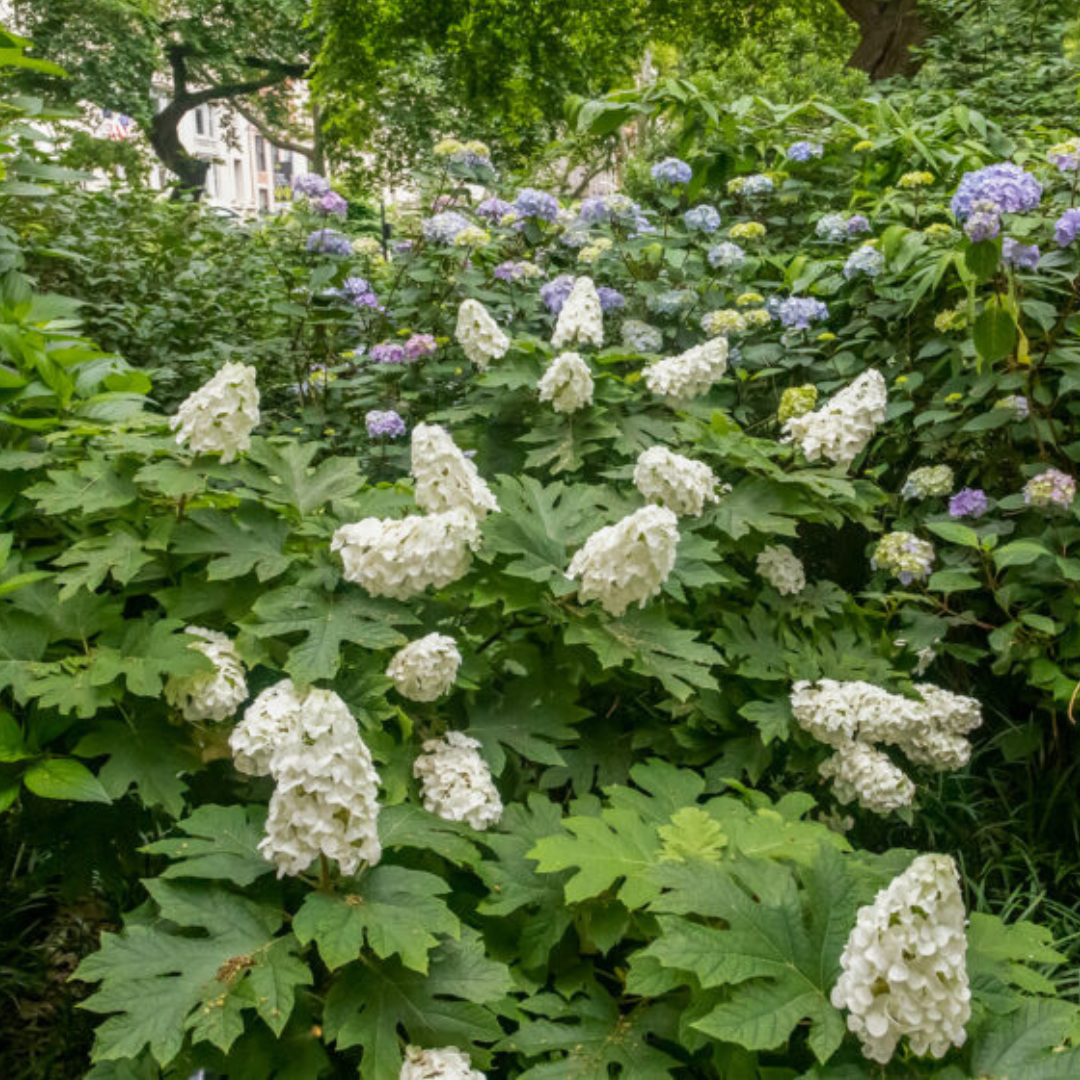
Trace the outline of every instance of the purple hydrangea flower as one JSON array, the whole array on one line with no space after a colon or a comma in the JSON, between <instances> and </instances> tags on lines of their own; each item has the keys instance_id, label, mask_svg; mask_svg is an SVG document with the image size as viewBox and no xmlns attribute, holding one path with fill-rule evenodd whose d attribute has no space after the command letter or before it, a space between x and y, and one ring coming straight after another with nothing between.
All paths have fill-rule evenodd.
<instances>
[{"instance_id":1,"label":"purple hydrangea flower","mask_svg":"<svg viewBox=\"0 0 1080 1080\"><path fill-rule=\"evenodd\" d=\"M572 275L565 274L559 276L543 285L539 291L540 298L551 314L558 315L573 289L574 279Z\"/></svg>"},{"instance_id":2,"label":"purple hydrangea flower","mask_svg":"<svg viewBox=\"0 0 1080 1080\"><path fill-rule=\"evenodd\" d=\"M496 266L493 271L493 276L499 280L510 282L515 282L521 280L529 275L531 263L512 260L508 260Z\"/></svg>"},{"instance_id":3,"label":"purple hydrangea flower","mask_svg":"<svg viewBox=\"0 0 1080 1080\"><path fill-rule=\"evenodd\" d=\"M626 302L622 293L613 288L605 286L598 286L597 291L601 308L603 312L618 310L624 307Z\"/></svg>"},{"instance_id":4,"label":"purple hydrangea flower","mask_svg":"<svg viewBox=\"0 0 1080 1080\"><path fill-rule=\"evenodd\" d=\"M787 147L786 156L790 161L803 162L809 161L811 157L820 158L824 152L821 145L804 140L800 140Z\"/></svg>"},{"instance_id":5,"label":"purple hydrangea flower","mask_svg":"<svg viewBox=\"0 0 1080 1080\"><path fill-rule=\"evenodd\" d=\"M700 231L708 234L714 232L720 227L721 217L719 213L714 207L707 205L699 205L687 211L683 217L685 227L691 231Z\"/></svg>"},{"instance_id":6,"label":"purple hydrangea flower","mask_svg":"<svg viewBox=\"0 0 1080 1080\"><path fill-rule=\"evenodd\" d=\"M306 251L341 256L350 256L352 252L352 244L350 238L335 230L325 228L316 230L309 235L306 242Z\"/></svg>"},{"instance_id":7,"label":"purple hydrangea flower","mask_svg":"<svg viewBox=\"0 0 1080 1080\"><path fill-rule=\"evenodd\" d=\"M738 245L730 241L724 241L709 249L707 256L709 264L715 269L736 269L745 261L745 250Z\"/></svg>"},{"instance_id":8,"label":"purple hydrangea flower","mask_svg":"<svg viewBox=\"0 0 1080 1080\"><path fill-rule=\"evenodd\" d=\"M684 184L690 181L692 174L692 170L689 164L675 157L669 157L652 166L651 175L654 181L671 185Z\"/></svg>"},{"instance_id":9,"label":"purple hydrangea flower","mask_svg":"<svg viewBox=\"0 0 1080 1080\"><path fill-rule=\"evenodd\" d=\"M435 339L431 334L419 333L411 336L404 344L404 350L406 357L410 360L418 360L434 354L437 349L437 344Z\"/></svg>"},{"instance_id":10,"label":"purple hydrangea flower","mask_svg":"<svg viewBox=\"0 0 1080 1080\"><path fill-rule=\"evenodd\" d=\"M313 208L319 213L325 215L337 215L343 217L347 214L348 202L339 194L333 191L328 191L313 202Z\"/></svg>"},{"instance_id":11,"label":"purple hydrangea flower","mask_svg":"<svg viewBox=\"0 0 1080 1080\"><path fill-rule=\"evenodd\" d=\"M984 491L980 489L964 488L955 494L949 501L948 510L949 515L954 518L970 517L975 518L981 517L988 510L988 501Z\"/></svg>"},{"instance_id":12,"label":"purple hydrangea flower","mask_svg":"<svg viewBox=\"0 0 1080 1080\"><path fill-rule=\"evenodd\" d=\"M479 203L476 209L476 215L497 224L508 214L515 210L512 204L500 198L492 196Z\"/></svg>"},{"instance_id":13,"label":"purple hydrangea flower","mask_svg":"<svg viewBox=\"0 0 1080 1080\"><path fill-rule=\"evenodd\" d=\"M336 295L349 302L358 308L368 308L381 309L376 295L367 281L361 277L349 277L344 280L340 289L336 290Z\"/></svg>"},{"instance_id":14,"label":"purple hydrangea flower","mask_svg":"<svg viewBox=\"0 0 1080 1080\"><path fill-rule=\"evenodd\" d=\"M513 207L514 212L522 219L533 218L549 222L555 222L559 212L559 204L556 197L548 193L532 188L524 188L519 191Z\"/></svg>"},{"instance_id":15,"label":"purple hydrangea flower","mask_svg":"<svg viewBox=\"0 0 1080 1080\"><path fill-rule=\"evenodd\" d=\"M412 239L403 239L395 242L392 246L392 251L396 254L408 254L413 250L414 242Z\"/></svg>"},{"instance_id":16,"label":"purple hydrangea flower","mask_svg":"<svg viewBox=\"0 0 1080 1080\"><path fill-rule=\"evenodd\" d=\"M405 348L401 344L393 342L383 342L374 346L370 352L371 361L378 364L403 364L407 359Z\"/></svg>"},{"instance_id":17,"label":"purple hydrangea flower","mask_svg":"<svg viewBox=\"0 0 1080 1080\"><path fill-rule=\"evenodd\" d=\"M952 210L958 220L964 220L977 210L976 203L989 202L998 213L1018 213L1035 209L1041 200L1042 186L1034 176L1015 164L1006 162L996 164L964 174L951 202Z\"/></svg>"},{"instance_id":18,"label":"purple hydrangea flower","mask_svg":"<svg viewBox=\"0 0 1080 1080\"><path fill-rule=\"evenodd\" d=\"M425 239L437 244L450 245L458 234L471 225L468 219L456 211L449 210L438 213L422 222L422 231Z\"/></svg>"},{"instance_id":19,"label":"purple hydrangea flower","mask_svg":"<svg viewBox=\"0 0 1080 1080\"><path fill-rule=\"evenodd\" d=\"M1057 220L1055 224L1055 239L1059 246L1066 247L1074 243L1080 233L1080 209L1072 208L1065 211Z\"/></svg>"},{"instance_id":20,"label":"purple hydrangea flower","mask_svg":"<svg viewBox=\"0 0 1080 1080\"><path fill-rule=\"evenodd\" d=\"M1051 148L1048 154L1048 161L1055 166L1062 172L1080 172L1080 139L1072 139L1067 142Z\"/></svg>"},{"instance_id":21,"label":"purple hydrangea flower","mask_svg":"<svg viewBox=\"0 0 1080 1080\"><path fill-rule=\"evenodd\" d=\"M849 237L871 232L871 223L865 215L859 214L854 214L848 218L845 227L846 232Z\"/></svg>"},{"instance_id":22,"label":"purple hydrangea flower","mask_svg":"<svg viewBox=\"0 0 1080 1080\"><path fill-rule=\"evenodd\" d=\"M999 214L993 203L988 200L979 200L972 204L972 210L964 224L964 231L970 240L977 243L984 240L996 238L1000 234L1001 222Z\"/></svg>"},{"instance_id":23,"label":"purple hydrangea flower","mask_svg":"<svg viewBox=\"0 0 1080 1080\"><path fill-rule=\"evenodd\" d=\"M1076 482L1073 477L1055 468L1051 468L1029 480L1024 486L1024 500L1026 504L1041 508L1050 508L1067 509L1073 502L1076 492Z\"/></svg>"},{"instance_id":24,"label":"purple hydrangea flower","mask_svg":"<svg viewBox=\"0 0 1080 1080\"><path fill-rule=\"evenodd\" d=\"M406 432L406 426L400 415L395 410L369 410L365 416L365 425L370 438L397 438L403 436Z\"/></svg>"},{"instance_id":25,"label":"purple hydrangea flower","mask_svg":"<svg viewBox=\"0 0 1080 1080\"><path fill-rule=\"evenodd\" d=\"M1040 260L1040 251L1038 245L1024 245L1011 238L1006 237L1003 242L1002 249L1002 259L1005 264L1016 269L1027 270L1035 270Z\"/></svg>"},{"instance_id":26,"label":"purple hydrangea flower","mask_svg":"<svg viewBox=\"0 0 1080 1080\"><path fill-rule=\"evenodd\" d=\"M827 305L819 300L809 297L792 296L782 300L770 299L765 306L770 314L779 319L783 326L790 329L810 329L810 323L827 320L829 315Z\"/></svg>"},{"instance_id":27,"label":"purple hydrangea flower","mask_svg":"<svg viewBox=\"0 0 1080 1080\"><path fill-rule=\"evenodd\" d=\"M325 195L331 191L330 182L319 174L310 173L294 176L291 185L293 193L300 197L309 198L317 198Z\"/></svg>"}]
</instances>

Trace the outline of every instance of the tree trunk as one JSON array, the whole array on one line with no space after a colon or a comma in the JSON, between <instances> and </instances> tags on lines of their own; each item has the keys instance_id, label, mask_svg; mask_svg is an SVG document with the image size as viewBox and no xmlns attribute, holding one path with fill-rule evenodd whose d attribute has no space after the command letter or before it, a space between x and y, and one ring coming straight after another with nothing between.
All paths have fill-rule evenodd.
<instances>
[{"instance_id":1,"label":"tree trunk","mask_svg":"<svg viewBox=\"0 0 1080 1080\"><path fill-rule=\"evenodd\" d=\"M196 201L200 200L204 192L210 163L191 155L183 145L179 133L179 123L186 110L173 101L154 117L149 134L149 139L157 156L164 166L179 179L177 195L191 197Z\"/></svg>"},{"instance_id":2,"label":"tree trunk","mask_svg":"<svg viewBox=\"0 0 1080 1080\"><path fill-rule=\"evenodd\" d=\"M920 62L910 51L912 46L920 45L929 36L929 29L920 16L918 8L920 0L836 0L844 12L858 24L861 40L848 62L849 66L865 72L875 81L897 75L911 75L917 70Z\"/></svg>"}]
</instances>

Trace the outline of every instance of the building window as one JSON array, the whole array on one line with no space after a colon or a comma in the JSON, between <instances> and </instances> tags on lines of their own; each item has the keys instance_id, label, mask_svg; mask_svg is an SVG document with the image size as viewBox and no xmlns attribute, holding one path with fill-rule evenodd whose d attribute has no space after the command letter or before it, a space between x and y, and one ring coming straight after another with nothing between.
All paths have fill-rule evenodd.
<instances>
[{"instance_id":1,"label":"building window","mask_svg":"<svg viewBox=\"0 0 1080 1080\"><path fill-rule=\"evenodd\" d=\"M242 200L245 196L245 190L243 162L238 159L233 162L234 178L234 195L237 200Z\"/></svg>"},{"instance_id":2,"label":"building window","mask_svg":"<svg viewBox=\"0 0 1080 1080\"><path fill-rule=\"evenodd\" d=\"M270 209L269 196L267 189L263 188L258 188L258 201L260 211L267 211Z\"/></svg>"},{"instance_id":3,"label":"building window","mask_svg":"<svg viewBox=\"0 0 1080 1080\"><path fill-rule=\"evenodd\" d=\"M195 127L197 135L202 136L206 134L206 124L203 106L199 106L194 111Z\"/></svg>"},{"instance_id":4,"label":"building window","mask_svg":"<svg viewBox=\"0 0 1080 1080\"><path fill-rule=\"evenodd\" d=\"M255 147L256 169L261 172L266 171L266 143L263 135L256 135L255 142Z\"/></svg>"}]
</instances>

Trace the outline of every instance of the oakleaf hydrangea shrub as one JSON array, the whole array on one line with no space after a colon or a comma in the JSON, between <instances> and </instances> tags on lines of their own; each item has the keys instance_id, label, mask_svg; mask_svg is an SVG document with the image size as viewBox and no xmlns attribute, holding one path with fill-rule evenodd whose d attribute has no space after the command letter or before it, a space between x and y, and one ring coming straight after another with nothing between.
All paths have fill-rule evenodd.
<instances>
[{"instance_id":1,"label":"oakleaf hydrangea shrub","mask_svg":"<svg viewBox=\"0 0 1080 1080\"><path fill-rule=\"evenodd\" d=\"M486 148L460 133L440 144L412 207L394 212L389 243L354 235L329 185L306 180L291 211L259 228L286 272L267 315L304 347L240 365L223 348L191 368L163 411L147 395L151 380L72 342L70 393L43 344L59 331L0 305L0 318L49 375L52 395L12 386L3 433L5 563L0 571L3 797L20 829L45 807L63 818L70 845L94 842L93 873L71 860L71 888L130 877L128 911L77 970L98 1025L90 1076L290 1071L302 1077L879 1075L1022 1075L1079 1071L1076 1006L1063 994L1050 932L1018 914L951 808L1006 744L1016 760L1062 725L1075 685L1075 345L1069 296L1080 267L1070 232L1073 173L1045 159L1050 133L1009 138L987 118L956 138L961 115L919 121L933 162L896 150L887 115L866 105L855 126L809 107L791 115L718 105L734 154L706 153L718 130L707 116L677 148L643 146L632 191L573 199L540 180L500 180ZM11 370L31 387L31 360L14 358Z\"/></svg>"}]
</instances>

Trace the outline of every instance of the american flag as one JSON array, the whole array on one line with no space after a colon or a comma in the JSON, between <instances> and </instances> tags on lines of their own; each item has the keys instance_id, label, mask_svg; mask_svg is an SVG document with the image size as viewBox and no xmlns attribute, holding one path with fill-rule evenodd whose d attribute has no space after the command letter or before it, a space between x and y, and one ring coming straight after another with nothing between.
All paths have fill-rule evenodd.
<instances>
[{"instance_id":1,"label":"american flag","mask_svg":"<svg viewBox=\"0 0 1080 1080\"><path fill-rule=\"evenodd\" d=\"M134 135L134 122L130 117L123 114L115 114L106 109L103 113L103 119L98 131L98 135L111 141L123 141Z\"/></svg>"}]
</instances>

